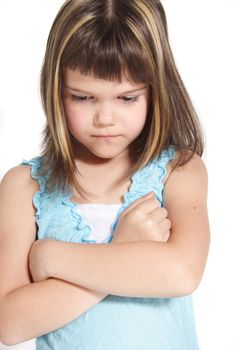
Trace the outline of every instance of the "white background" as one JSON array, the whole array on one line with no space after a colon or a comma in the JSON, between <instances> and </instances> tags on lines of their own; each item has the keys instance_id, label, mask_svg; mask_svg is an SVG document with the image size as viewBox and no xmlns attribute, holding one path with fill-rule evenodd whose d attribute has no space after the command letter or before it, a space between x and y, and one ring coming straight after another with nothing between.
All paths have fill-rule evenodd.
<instances>
[{"instance_id":1,"label":"white background","mask_svg":"<svg viewBox=\"0 0 233 350\"><path fill-rule=\"evenodd\" d=\"M167 15L170 39L178 69L193 101L205 130L207 145L203 157L209 173L209 187L208 204L212 238L209 257L203 280L193 296L198 336L201 350L233 350L233 342L232 327L233 323L232 250L232 230L231 197L233 193L231 181L232 177L232 125L233 109L232 105L233 57L232 43L233 25L233 0L164 0L163 2ZM39 74L49 28L56 13L63 1L59 0L11 0L0 0L0 128L0 178L10 168L21 162L23 158L28 159L38 154L42 127L45 122L39 99ZM10 348L23 350L34 349L34 339L25 343ZM0 349L8 348L0 344Z\"/></svg>"}]
</instances>

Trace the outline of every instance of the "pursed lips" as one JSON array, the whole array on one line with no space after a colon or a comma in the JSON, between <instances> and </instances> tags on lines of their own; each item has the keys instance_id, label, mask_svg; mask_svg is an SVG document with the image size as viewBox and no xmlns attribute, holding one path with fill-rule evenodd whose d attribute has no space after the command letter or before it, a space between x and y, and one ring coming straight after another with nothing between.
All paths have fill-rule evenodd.
<instances>
[{"instance_id":1,"label":"pursed lips","mask_svg":"<svg viewBox=\"0 0 233 350\"><path fill-rule=\"evenodd\" d=\"M92 135L95 137L115 137L120 135Z\"/></svg>"}]
</instances>

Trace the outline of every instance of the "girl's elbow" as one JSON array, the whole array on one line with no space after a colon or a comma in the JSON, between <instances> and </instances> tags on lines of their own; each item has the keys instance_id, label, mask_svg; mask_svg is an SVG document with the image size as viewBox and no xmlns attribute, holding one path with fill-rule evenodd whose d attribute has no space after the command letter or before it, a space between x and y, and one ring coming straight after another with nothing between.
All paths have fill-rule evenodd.
<instances>
[{"instance_id":1,"label":"girl's elbow","mask_svg":"<svg viewBox=\"0 0 233 350\"><path fill-rule=\"evenodd\" d=\"M182 291L183 295L189 295L193 293L196 290L200 283L202 275L200 273L194 272L189 268L185 269L184 267L185 272L182 275L181 279Z\"/></svg>"},{"instance_id":2,"label":"girl's elbow","mask_svg":"<svg viewBox=\"0 0 233 350\"><path fill-rule=\"evenodd\" d=\"M169 289L168 294L172 297L180 297L192 294L195 291L199 284L200 280L200 278L198 278L197 274L192 272L189 267L188 269L183 263L180 264L176 263L178 264L174 264L173 269L170 270L171 273L169 277Z\"/></svg>"},{"instance_id":3,"label":"girl's elbow","mask_svg":"<svg viewBox=\"0 0 233 350\"><path fill-rule=\"evenodd\" d=\"M6 346L13 346L19 344L19 342L12 341L12 339L1 337L0 340L1 343Z\"/></svg>"},{"instance_id":4,"label":"girl's elbow","mask_svg":"<svg viewBox=\"0 0 233 350\"><path fill-rule=\"evenodd\" d=\"M18 325L16 325L15 318L11 317L10 316L7 312L7 311L3 309L3 301L1 305L2 306L0 312L1 317L0 318L0 342L5 345L8 346L13 346L21 343L25 341L22 337L17 334ZM1 303L2 299L0 302Z\"/></svg>"},{"instance_id":5,"label":"girl's elbow","mask_svg":"<svg viewBox=\"0 0 233 350\"><path fill-rule=\"evenodd\" d=\"M1 319L0 326L0 342L5 345L7 346L11 346L16 345L16 342L12 339L11 335L9 335L6 329L6 328L3 323Z\"/></svg>"},{"instance_id":6,"label":"girl's elbow","mask_svg":"<svg viewBox=\"0 0 233 350\"><path fill-rule=\"evenodd\" d=\"M15 327L10 327L10 329L8 328L7 330L2 327L0 333L0 342L5 345L8 346L14 346L20 344L30 339L24 339L23 335L17 335L15 331Z\"/></svg>"},{"instance_id":7,"label":"girl's elbow","mask_svg":"<svg viewBox=\"0 0 233 350\"><path fill-rule=\"evenodd\" d=\"M182 284L182 288L180 292L180 296L182 296L191 295L196 289L198 285L198 283L196 283L196 281L187 278Z\"/></svg>"},{"instance_id":8,"label":"girl's elbow","mask_svg":"<svg viewBox=\"0 0 233 350\"><path fill-rule=\"evenodd\" d=\"M13 346L21 343L25 341L18 338L17 338L13 330L10 332L5 330L5 327L0 326L0 342L5 345L8 346Z\"/></svg>"}]
</instances>

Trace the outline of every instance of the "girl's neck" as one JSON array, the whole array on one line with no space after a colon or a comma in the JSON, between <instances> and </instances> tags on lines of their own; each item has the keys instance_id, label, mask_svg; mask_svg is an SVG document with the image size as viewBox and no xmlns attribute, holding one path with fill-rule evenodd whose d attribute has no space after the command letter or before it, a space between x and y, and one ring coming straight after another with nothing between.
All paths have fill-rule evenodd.
<instances>
[{"instance_id":1,"label":"girl's neck","mask_svg":"<svg viewBox=\"0 0 233 350\"><path fill-rule=\"evenodd\" d=\"M102 203L111 204L122 203L124 193L127 192L131 184L131 179L127 179L122 182L128 175L133 164L132 155L129 148L116 157L109 159L104 159L93 154L86 148L82 145L76 142L74 151L75 161L78 170L77 179L81 186L86 190L98 196L96 199L92 198L90 202L88 202L84 199L81 199L79 195L75 192L73 194L73 200L80 203Z\"/></svg>"},{"instance_id":2,"label":"girl's neck","mask_svg":"<svg viewBox=\"0 0 233 350\"><path fill-rule=\"evenodd\" d=\"M73 201L80 203L88 203L117 204L123 203L123 199L124 193L128 191L131 184L131 179L127 179L121 183L120 182L128 175L130 168L130 164L125 162L117 163L111 164L113 163L105 164L95 164L76 160L76 164L79 171L81 175L77 174L77 179L80 184L85 190L89 191L99 197L95 198L91 198L89 202L79 196L75 191L73 194Z\"/></svg>"},{"instance_id":3,"label":"girl's neck","mask_svg":"<svg viewBox=\"0 0 233 350\"><path fill-rule=\"evenodd\" d=\"M79 171L82 175L84 180L88 181L89 178L92 182L95 178L96 181L107 182L119 182L126 177L132 167L133 163L132 155L129 149L126 150L117 156L112 158L102 158L97 156L93 154L86 148L82 145L78 144L74 151L75 162L77 167Z\"/></svg>"}]
</instances>

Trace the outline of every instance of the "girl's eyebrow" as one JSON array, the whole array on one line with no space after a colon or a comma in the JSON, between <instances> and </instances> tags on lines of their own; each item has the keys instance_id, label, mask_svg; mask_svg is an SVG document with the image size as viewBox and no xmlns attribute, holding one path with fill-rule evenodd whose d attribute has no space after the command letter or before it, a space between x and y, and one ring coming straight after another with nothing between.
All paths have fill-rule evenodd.
<instances>
[{"instance_id":1,"label":"girl's eyebrow","mask_svg":"<svg viewBox=\"0 0 233 350\"><path fill-rule=\"evenodd\" d=\"M78 92L89 94L93 94L91 92L83 91L85 90L75 88L69 87L65 85L62 85L67 89L72 90ZM143 90L147 88L147 86L145 86L140 88L139 88L128 91L126 91L119 94L125 94L134 92Z\"/></svg>"}]
</instances>

